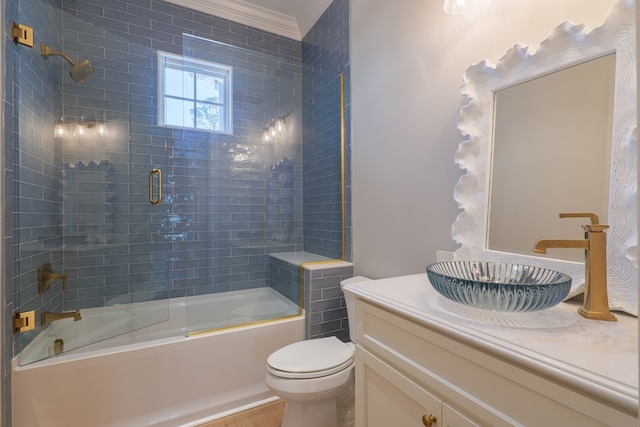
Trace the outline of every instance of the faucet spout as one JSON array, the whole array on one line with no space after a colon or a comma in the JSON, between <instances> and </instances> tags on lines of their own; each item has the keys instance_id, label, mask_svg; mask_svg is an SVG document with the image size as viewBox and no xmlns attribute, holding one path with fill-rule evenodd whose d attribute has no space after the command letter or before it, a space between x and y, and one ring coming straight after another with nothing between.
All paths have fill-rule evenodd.
<instances>
[{"instance_id":1,"label":"faucet spout","mask_svg":"<svg viewBox=\"0 0 640 427\"><path fill-rule=\"evenodd\" d=\"M579 248L585 250L585 288L583 302L583 306L578 309L579 314L586 318L600 320L616 321L616 317L609 311L607 288L606 238L605 231L609 225L600 224L597 215L589 213L561 213L559 218L571 218L582 217L590 219L591 224L583 225L585 232L585 240L577 240L547 239L537 240L532 251L545 254L549 248Z\"/></svg>"},{"instance_id":2,"label":"faucet spout","mask_svg":"<svg viewBox=\"0 0 640 427\"><path fill-rule=\"evenodd\" d=\"M57 313L51 312L43 312L41 316L41 325L45 325L54 321L63 319L68 318L73 318L74 321L78 321L81 320L81 315L78 309L74 311Z\"/></svg>"},{"instance_id":3,"label":"faucet spout","mask_svg":"<svg viewBox=\"0 0 640 427\"><path fill-rule=\"evenodd\" d=\"M588 240L572 240L550 239L541 239L536 242L534 246L533 251L537 253L546 254L548 248L567 248L588 249Z\"/></svg>"}]
</instances>

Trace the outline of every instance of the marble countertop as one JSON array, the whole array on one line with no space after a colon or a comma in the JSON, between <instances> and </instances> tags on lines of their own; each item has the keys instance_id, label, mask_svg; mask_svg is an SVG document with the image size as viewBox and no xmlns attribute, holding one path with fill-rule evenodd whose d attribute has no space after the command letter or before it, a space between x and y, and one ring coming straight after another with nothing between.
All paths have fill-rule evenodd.
<instances>
[{"instance_id":1,"label":"marble countertop","mask_svg":"<svg viewBox=\"0 0 640 427\"><path fill-rule=\"evenodd\" d=\"M577 313L578 303L565 302L544 311L525 313L497 313L471 308L448 300L437 293L430 284L425 273L407 276L355 283L346 286L345 291L443 334L526 367L531 370L571 385L586 392L626 408L638 410L638 318L616 311L617 322L598 321L585 319Z\"/></svg>"}]
</instances>

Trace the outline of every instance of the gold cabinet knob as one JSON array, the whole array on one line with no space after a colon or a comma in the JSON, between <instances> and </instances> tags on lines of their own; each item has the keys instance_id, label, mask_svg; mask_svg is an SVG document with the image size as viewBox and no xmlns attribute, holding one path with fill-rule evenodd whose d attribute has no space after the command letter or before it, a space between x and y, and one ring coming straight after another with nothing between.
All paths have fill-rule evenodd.
<instances>
[{"instance_id":1,"label":"gold cabinet knob","mask_svg":"<svg viewBox=\"0 0 640 427\"><path fill-rule=\"evenodd\" d=\"M431 414L427 415L426 414L422 416L422 421L425 427L431 427L434 425L433 424L437 423L437 419L435 415Z\"/></svg>"}]
</instances>

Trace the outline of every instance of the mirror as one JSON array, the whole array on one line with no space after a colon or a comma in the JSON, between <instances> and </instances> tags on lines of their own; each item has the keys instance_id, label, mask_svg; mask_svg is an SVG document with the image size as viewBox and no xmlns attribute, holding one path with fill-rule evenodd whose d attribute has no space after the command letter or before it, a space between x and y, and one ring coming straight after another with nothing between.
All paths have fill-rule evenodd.
<instances>
[{"instance_id":1,"label":"mirror","mask_svg":"<svg viewBox=\"0 0 640 427\"><path fill-rule=\"evenodd\" d=\"M497 91L494 95L493 140L490 179L487 248L494 250L530 255L533 242L542 237L552 237L556 239L582 239L582 220L559 219L558 212L589 212L597 214L601 223L608 224L608 197L611 142L615 72L615 54L610 54ZM535 255L580 262L584 261L584 250L578 249L551 250L549 255Z\"/></svg>"},{"instance_id":2,"label":"mirror","mask_svg":"<svg viewBox=\"0 0 640 427\"><path fill-rule=\"evenodd\" d=\"M452 225L452 238L461 245L454 253L454 258L514 262L550 268L570 274L574 280L570 296L579 294L584 289L584 264L579 257L569 260L558 259L558 250L546 258L535 256L533 252L527 252L539 238L562 238L557 228L567 226L572 238L582 238L581 220L559 219L557 214L565 209L556 198L543 199L560 185L557 177L544 182L539 175L523 178L521 168L505 167L505 159L516 157L529 158L535 169L548 170L555 159L566 155L563 161L574 162L588 151L597 151L596 160L589 160L597 171L597 198L589 204L602 206L601 222L610 225L607 236L609 300L611 309L626 311L637 316L637 209L636 200L637 178L636 151L635 8L632 0L620 0L614 5L602 26L587 32L584 25L566 22L557 27L535 50L521 45L514 46L494 65L485 60L471 66L465 71L462 92L470 101L462 108L458 127L465 138L459 145L455 160L459 167L466 171L455 186L454 197L462 211ZM613 113L599 125L599 132L606 131L604 139L610 141L608 145L600 139L590 150L579 150L565 142L579 140L586 124L582 116L578 114L576 126L550 131L546 118L532 116L528 99L519 92L525 86L541 84L543 88L536 88L535 92L550 93L549 80L594 64L600 65L614 75L613 86L608 83L597 90L610 90L609 95L603 94L600 103L606 98ZM515 245L510 237L524 235L530 226L529 219L516 217L513 208L504 206L517 203L499 187L507 187L511 190L522 190L522 184L515 183L520 177L534 183L529 189L531 205L526 209L538 216L544 203L548 207L547 220L535 226L544 230L523 238L526 244ZM529 146L533 143L521 137L532 132L565 132L565 136L555 140L547 155L532 160L532 154L507 145L515 141ZM504 237L496 237L496 223L502 223L510 214L514 220ZM579 102L585 87L578 87L569 105ZM547 137L533 135L534 142ZM502 116L505 110L513 116Z\"/></svg>"}]
</instances>

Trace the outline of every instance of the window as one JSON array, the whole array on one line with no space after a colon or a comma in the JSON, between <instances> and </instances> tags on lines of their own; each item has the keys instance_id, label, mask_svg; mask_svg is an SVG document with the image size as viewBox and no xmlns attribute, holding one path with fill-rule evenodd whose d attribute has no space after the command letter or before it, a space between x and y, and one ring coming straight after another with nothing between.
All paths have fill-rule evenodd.
<instances>
[{"instance_id":1,"label":"window","mask_svg":"<svg viewBox=\"0 0 640 427\"><path fill-rule=\"evenodd\" d=\"M224 133L233 133L232 124L232 67L211 62L181 56L158 51L158 125L163 126L207 130Z\"/></svg>"}]
</instances>

